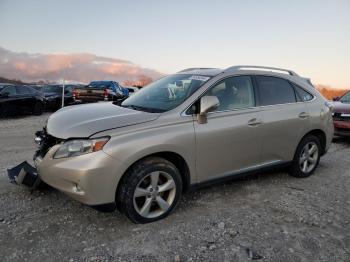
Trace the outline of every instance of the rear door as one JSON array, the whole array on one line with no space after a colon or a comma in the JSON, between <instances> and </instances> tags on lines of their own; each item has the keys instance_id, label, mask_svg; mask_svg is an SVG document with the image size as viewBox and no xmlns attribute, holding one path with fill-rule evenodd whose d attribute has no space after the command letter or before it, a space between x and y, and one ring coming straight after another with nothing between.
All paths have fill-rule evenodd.
<instances>
[{"instance_id":1,"label":"rear door","mask_svg":"<svg viewBox=\"0 0 350 262\"><path fill-rule=\"evenodd\" d=\"M302 137L307 131L309 128L309 114L308 109L304 102L299 102L294 88L289 81L281 78L270 76L254 76L257 84L259 97L259 103L262 115L262 122L261 131L263 136L262 149L262 164L271 164L281 162L289 161L293 159L294 153Z\"/></svg>"},{"instance_id":2,"label":"rear door","mask_svg":"<svg viewBox=\"0 0 350 262\"><path fill-rule=\"evenodd\" d=\"M208 180L233 174L251 169L257 168L260 163L261 146L260 117L259 109L255 105L255 94L252 80L250 76L235 76L226 78L215 85L208 90L205 95L217 96L220 102L220 106L213 112L208 113L207 118L207 123L199 124L196 120L194 124L196 139L196 162L198 178L198 182L202 182Z\"/></svg>"}]
</instances>

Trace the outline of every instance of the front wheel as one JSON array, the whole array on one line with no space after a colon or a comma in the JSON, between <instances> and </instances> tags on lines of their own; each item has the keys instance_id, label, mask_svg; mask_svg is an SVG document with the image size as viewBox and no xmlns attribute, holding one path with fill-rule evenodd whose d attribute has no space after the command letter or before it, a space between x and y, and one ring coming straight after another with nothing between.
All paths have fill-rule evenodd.
<instances>
[{"instance_id":1,"label":"front wheel","mask_svg":"<svg viewBox=\"0 0 350 262\"><path fill-rule=\"evenodd\" d=\"M312 135L307 135L300 143L297 149L291 166L289 172L289 174L293 176L302 178L310 176L315 170L318 166L321 154L321 146L320 142L318 138Z\"/></svg>"},{"instance_id":2,"label":"front wheel","mask_svg":"<svg viewBox=\"0 0 350 262\"><path fill-rule=\"evenodd\" d=\"M170 162L162 158L156 157L152 157L143 160L137 163L126 173L119 190L117 194L117 202L119 209L126 214L129 219L136 223L147 223L156 221L164 218L172 212L181 198L182 190L182 183L180 174L177 168Z\"/></svg>"}]
</instances>

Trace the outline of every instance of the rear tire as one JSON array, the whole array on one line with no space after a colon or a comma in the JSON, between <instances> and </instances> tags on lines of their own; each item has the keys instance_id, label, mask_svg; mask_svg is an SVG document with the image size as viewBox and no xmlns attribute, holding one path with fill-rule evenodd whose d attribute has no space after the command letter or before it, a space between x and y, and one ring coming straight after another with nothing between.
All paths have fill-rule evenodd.
<instances>
[{"instance_id":1,"label":"rear tire","mask_svg":"<svg viewBox=\"0 0 350 262\"><path fill-rule=\"evenodd\" d=\"M319 163L322 150L321 149L321 145L320 141L318 137L312 135L308 135L302 139L302 140L299 144L294 157L293 161L289 170L289 174L294 177L303 178L308 177L313 174Z\"/></svg>"},{"instance_id":2,"label":"rear tire","mask_svg":"<svg viewBox=\"0 0 350 262\"><path fill-rule=\"evenodd\" d=\"M36 102L38 103L35 103L33 110L33 114L37 116L41 115L43 111L43 106L40 102Z\"/></svg>"},{"instance_id":3,"label":"rear tire","mask_svg":"<svg viewBox=\"0 0 350 262\"><path fill-rule=\"evenodd\" d=\"M140 161L130 168L122 179L121 184L116 196L117 207L134 223L147 223L156 221L164 218L170 214L176 207L181 197L182 191L182 182L180 173L173 163L159 157L151 157Z\"/></svg>"}]
</instances>

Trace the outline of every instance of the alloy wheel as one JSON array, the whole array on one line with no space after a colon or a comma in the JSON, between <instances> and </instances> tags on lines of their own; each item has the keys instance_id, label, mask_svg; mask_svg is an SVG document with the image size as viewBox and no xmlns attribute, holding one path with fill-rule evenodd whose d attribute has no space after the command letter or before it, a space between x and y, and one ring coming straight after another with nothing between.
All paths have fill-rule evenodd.
<instances>
[{"instance_id":1,"label":"alloy wheel","mask_svg":"<svg viewBox=\"0 0 350 262\"><path fill-rule=\"evenodd\" d=\"M317 144L314 142L308 142L303 148L300 155L299 160L299 166L303 173L308 173L312 171L315 167L317 165L318 157L319 152Z\"/></svg>"},{"instance_id":2,"label":"alloy wheel","mask_svg":"<svg viewBox=\"0 0 350 262\"><path fill-rule=\"evenodd\" d=\"M137 185L134 192L133 201L135 209L139 215L145 218L154 218L159 216L167 212L173 203L175 198L176 192L176 185L174 180L171 175L165 172L161 171L155 171L145 176Z\"/></svg>"}]
</instances>

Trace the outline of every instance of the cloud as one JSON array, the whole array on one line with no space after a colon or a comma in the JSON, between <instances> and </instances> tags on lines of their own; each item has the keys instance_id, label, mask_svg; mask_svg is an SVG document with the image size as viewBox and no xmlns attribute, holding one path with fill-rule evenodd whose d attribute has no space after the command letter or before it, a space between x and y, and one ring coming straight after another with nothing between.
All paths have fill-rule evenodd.
<instances>
[{"instance_id":1,"label":"cloud","mask_svg":"<svg viewBox=\"0 0 350 262\"><path fill-rule=\"evenodd\" d=\"M163 75L153 69L143 68L128 61L119 59L99 56L87 53L65 54L33 54L21 52L14 52L0 47L0 75L7 78L14 79L20 79L23 81L36 81L41 80L58 81L63 78L68 81L89 82L92 80L101 80L134 81L146 77L156 79Z\"/></svg>"}]
</instances>

